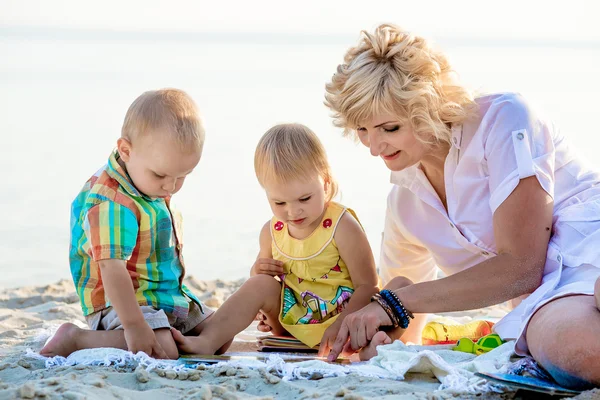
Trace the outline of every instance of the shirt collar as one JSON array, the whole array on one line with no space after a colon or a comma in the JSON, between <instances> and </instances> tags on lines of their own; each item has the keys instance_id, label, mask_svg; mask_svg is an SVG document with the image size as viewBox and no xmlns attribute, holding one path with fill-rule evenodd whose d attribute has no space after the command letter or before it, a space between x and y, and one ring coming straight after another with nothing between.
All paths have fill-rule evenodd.
<instances>
[{"instance_id":1,"label":"shirt collar","mask_svg":"<svg viewBox=\"0 0 600 400\"><path fill-rule=\"evenodd\" d=\"M418 164L417 164L410 167L400 171L391 171L390 182L393 184L400 186L408 186L415 180L417 172Z\"/></svg>"},{"instance_id":2,"label":"shirt collar","mask_svg":"<svg viewBox=\"0 0 600 400\"><path fill-rule=\"evenodd\" d=\"M107 173L111 178L115 179L128 194L132 196L139 197L152 201L153 199L141 193L134 185L124 168L120 165L118 161L120 157L116 149L111 154L108 160L107 169Z\"/></svg>"},{"instance_id":3,"label":"shirt collar","mask_svg":"<svg viewBox=\"0 0 600 400\"><path fill-rule=\"evenodd\" d=\"M461 149L462 141L462 128L463 128L462 124L452 124L451 131L451 145L457 149Z\"/></svg>"}]
</instances>

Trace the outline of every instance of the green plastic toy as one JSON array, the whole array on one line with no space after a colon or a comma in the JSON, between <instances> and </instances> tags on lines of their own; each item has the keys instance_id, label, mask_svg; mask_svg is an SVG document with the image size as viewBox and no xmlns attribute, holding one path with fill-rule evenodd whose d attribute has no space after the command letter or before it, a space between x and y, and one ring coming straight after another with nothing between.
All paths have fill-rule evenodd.
<instances>
[{"instance_id":1,"label":"green plastic toy","mask_svg":"<svg viewBox=\"0 0 600 400\"><path fill-rule=\"evenodd\" d=\"M495 348L496 348L505 343L498 334L489 334L482 337L475 342L468 338L462 338L458 340L455 347L451 349L455 351L460 351L473 354L478 355L488 352Z\"/></svg>"}]
</instances>

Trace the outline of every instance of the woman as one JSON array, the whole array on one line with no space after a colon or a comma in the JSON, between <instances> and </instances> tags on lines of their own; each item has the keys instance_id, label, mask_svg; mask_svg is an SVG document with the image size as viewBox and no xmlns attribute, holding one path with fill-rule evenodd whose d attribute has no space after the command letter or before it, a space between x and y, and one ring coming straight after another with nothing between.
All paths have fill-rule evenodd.
<instances>
[{"instance_id":1,"label":"woman","mask_svg":"<svg viewBox=\"0 0 600 400\"><path fill-rule=\"evenodd\" d=\"M335 359L345 344L355 349L364 348L363 357L372 357L376 345L398 339L418 341L425 314L474 309L520 298L524 300L497 324L494 329L505 339L517 339L516 350L520 355L530 354L561 384L572 387L600 385L600 249L600 174L585 167L574 154L564 138L553 126L537 116L521 96L509 93L475 98L454 80L446 56L430 47L427 41L391 25L382 25L372 34L364 32L360 44L350 49L327 87L326 104L334 112L335 124L350 134L354 132L374 156L381 157L391 172L393 188L389 193L380 267L381 277L408 312L418 314L406 329L379 330L393 323L379 300L345 318L329 357ZM445 278L435 280L437 266L446 274Z\"/></svg>"}]
</instances>

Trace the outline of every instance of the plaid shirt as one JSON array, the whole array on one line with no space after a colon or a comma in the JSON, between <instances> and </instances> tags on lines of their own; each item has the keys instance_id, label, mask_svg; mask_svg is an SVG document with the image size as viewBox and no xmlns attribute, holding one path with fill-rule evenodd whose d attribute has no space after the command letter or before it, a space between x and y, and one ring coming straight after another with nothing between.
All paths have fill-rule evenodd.
<instances>
[{"instance_id":1,"label":"plaid shirt","mask_svg":"<svg viewBox=\"0 0 600 400\"><path fill-rule=\"evenodd\" d=\"M152 199L138 191L133 185L124 169L117 162L118 155L115 150L109 158L108 163L88 180L72 204L71 224L70 269L85 317L111 305L106 297L98 262L102 260L113 259L124 260L134 288L139 305L150 305L181 318L188 317L188 298L200 304L199 300L182 282L184 274L184 264L182 254L182 217L170 208L170 198Z\"/></svg>"}]
</instances>

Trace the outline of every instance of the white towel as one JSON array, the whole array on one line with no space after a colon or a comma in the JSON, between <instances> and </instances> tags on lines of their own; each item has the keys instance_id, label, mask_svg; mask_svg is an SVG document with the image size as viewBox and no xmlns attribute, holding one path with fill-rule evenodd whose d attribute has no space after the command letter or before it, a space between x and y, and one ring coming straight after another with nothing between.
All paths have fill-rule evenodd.
<instances>
[{"instance_id":1,"label":"white towel","mask_svg":"<svg viewBox=\"0 0 600 400\"><path fill-rule=\"evenodd\" d=\"M263 368L279 376L285 380L308 379L317 372L324 377L343 376L351 373L369 377L375 377L398 380L403 380L407 373L431 373L441 382L440 390L474 393L493 391L501 392L502 388L474 375L475 372L504 372L509 364L514 353L514 341L508 342L490 352L479 356L450 350L448 346L408 346L397 340L393 344L378 346L378 355L367 362L359 362L348 365L331 364L320 360L293 362L287 362L280 356L273 354L263 361L243 358L208 366L207 369L227 365L256 369ZM176 361L154 359L141 352L134 354L124 350L108 348L78 350L66 358L58 356L46 358L28 349L27 355L39 359L43 359L47 368L65 365L113 365L123 368L134 368L141 366L149 371L157 368L178 371L191 368Z\"/></svg>"}]
</instances>

